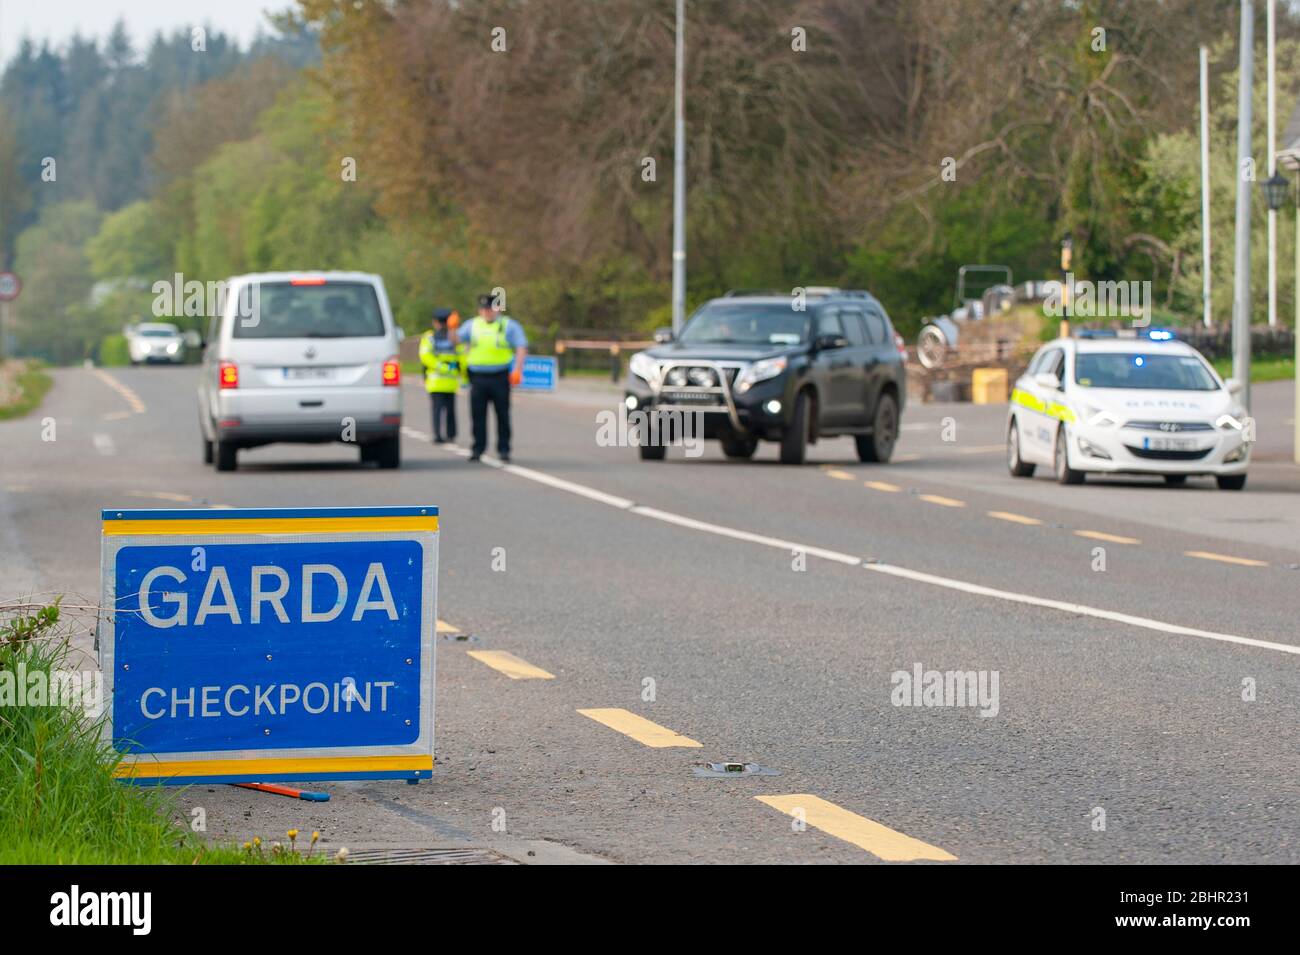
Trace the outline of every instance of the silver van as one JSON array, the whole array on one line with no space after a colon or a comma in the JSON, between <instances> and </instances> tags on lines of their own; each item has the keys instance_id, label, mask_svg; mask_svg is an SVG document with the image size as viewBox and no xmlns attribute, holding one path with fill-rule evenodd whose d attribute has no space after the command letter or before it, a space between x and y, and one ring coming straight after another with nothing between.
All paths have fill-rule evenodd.
<instances>
[{"instance_id":1,"label":"silver van","mask_svg":"<svg viewBox=\"0 0 1300 955\"><path fill-rule=\"evenodd\" d=\"M222 471L235 470L237 450L279 442L312 443L342 442L359 445L361 461L392 469L400 465L399 437L402 409L398 350L402 335L395 324L382 280L378 275L348 272L253 273L228 279L206 341L198 397L204 460Z\"/></svg>"}]
</instances>

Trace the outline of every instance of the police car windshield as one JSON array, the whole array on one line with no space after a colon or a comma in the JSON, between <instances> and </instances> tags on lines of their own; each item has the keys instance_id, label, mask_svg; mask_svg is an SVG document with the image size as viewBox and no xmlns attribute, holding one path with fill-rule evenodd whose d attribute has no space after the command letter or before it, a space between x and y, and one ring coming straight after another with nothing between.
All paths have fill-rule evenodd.
<instances>
[{"instance_id":1,"label":"police car windshield","mask_svg":"<svg viewBox=\"0 0 1300 955\"><path fill-rule=\"evenodd\" d=\"M695 315L686 326L679 339L683 343L694 344L791 345L806 341L808 322L808 313L794 311L790 304L716 304L706 306Z\"/></svg>"},{"instance_id":2,"label":"police car windshield","mask_svg":"<svg viewBox=\"0 0 1300 955\"><path fill-rule=\"evenodd\" d=\"M384 335L384 326L374 287L365 282L328 282L316 285L295 285L287 282L273 283L260 283L257 296L241 296L239 310L233 328L234 338L324 338L377 337Z\"/></svg>"},{"instance_id":3,"label":"police car windshield","mask_svg":"<svg viewBox=\"0 0 1300 955\"><path fill-rule=\"evenodd\" d=\"M1083 387L1156 390L1195 391L1216 391L1219 386L1201 359L1192 355L1157 354L1114 352L1080 352L1075 359L1075 381Z\"/></svg>"}]
</instances>

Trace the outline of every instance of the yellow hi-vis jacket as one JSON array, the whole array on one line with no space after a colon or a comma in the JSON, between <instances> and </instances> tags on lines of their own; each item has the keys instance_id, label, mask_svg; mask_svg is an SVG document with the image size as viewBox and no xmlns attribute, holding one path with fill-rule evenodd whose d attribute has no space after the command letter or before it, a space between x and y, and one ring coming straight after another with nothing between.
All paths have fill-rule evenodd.
<instances>
[{"instance_id":1,"label":"yellow hi-vis jacket","mask_svg":"<svg viewBox=\"0 0 1300 955\"><path fill-rule=\"evenodd\" d=\"M462 382L466 380L465 345L455 343L455 338L451 335L441 340L436 339L431 329L422 336L419 349L419 357L425 368L425 390L430 393L455 393Z\"/></svg>"}]
</instances>

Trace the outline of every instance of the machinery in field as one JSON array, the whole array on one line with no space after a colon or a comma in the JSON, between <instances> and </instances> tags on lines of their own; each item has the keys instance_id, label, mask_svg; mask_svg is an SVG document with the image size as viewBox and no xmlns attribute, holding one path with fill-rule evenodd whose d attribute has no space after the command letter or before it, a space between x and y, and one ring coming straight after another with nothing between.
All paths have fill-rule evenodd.
<instances>
[{"instance_id":1,"label":"machinery in field","mask_svg":"<svg viewBox=\"0 0 1300 955\"><path fill-rule=\"evenodd\" d=\"M959 348L964 358L987 361L1002 359L1008 350L1014 351L1026 337L1032 339L1037 335L1036 316L1029 321L1024 311L1015 308L1018 304L1043 302L1060 283L1053 281L1031 281L1015 287L1011 270L1008 266L971 264L959 267L953 310L945 315L925 319L917 340L916 351L918 360L925 369L935 370L954 360ZM970 294L978 284L969 280L980 275L990 279L976 295Z\"/></svg>"}]
</instances>

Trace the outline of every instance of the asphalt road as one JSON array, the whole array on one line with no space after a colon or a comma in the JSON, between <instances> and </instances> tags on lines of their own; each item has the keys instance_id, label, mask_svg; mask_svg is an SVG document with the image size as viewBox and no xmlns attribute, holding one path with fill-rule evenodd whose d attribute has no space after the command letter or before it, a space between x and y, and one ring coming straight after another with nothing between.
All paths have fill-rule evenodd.
<instances>
[{"instance_id":1,"label":"asphalt road","mask_svg":"<svg viewBox=\"0 0 1300 955\"><path fill-rule=\"evenodd\" d=\"M0 593L98 592L99 507L437 504L442 510L439 616L467 637L440 642L437 673L438 767L431 783L330 783L330 803L305 803L223 787L193 787L180 796L180 810L203 807L212 838L275 840L289 827L321 830L328 847L490 847L522 861L869 863L891 858L969 862L1300 862L1300 639L1295 622L1300 581L1300 472L1288 463L1292 409L1289 385L1256 386L1259 457L1245 493L1218 492L1209 480L1174 489L1127 478L1069 487L1007 477L1002 456L1004 407L910 406L896 464L861 466L846 439L817 446L807 467L780 467L769 445L750 464L725 460L713 445L700 458L641 463L632 449L597 445L597 415L613 394L595 383L517 399L514 466L476 465L429 443L425 396L410 385L401 471L363 469L350 448L275 446L241 454L239 471L222 475L201 464L191 368L61 370L42 409L22 420L0 423ZM974 707L893 705L891 673L921 669L997 672L996 716ZM700 745L652 748L627 733L629 718L579 710L625 710ZM718 779L694 775L698 762L752 760L781 774ZM506 650L554 679L513 679L469 653ZM494 548L505 548L506 570L493 571Z\"/></svg>"}]
</instances>

